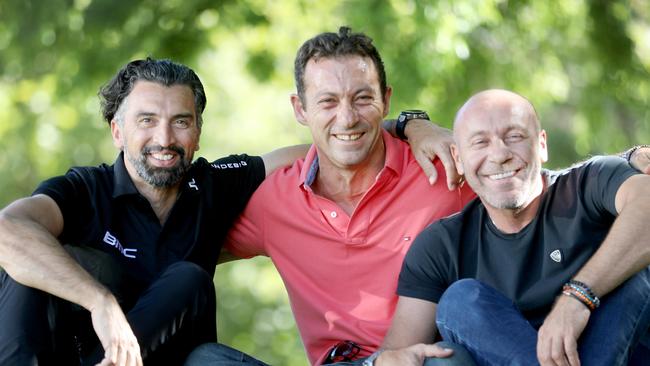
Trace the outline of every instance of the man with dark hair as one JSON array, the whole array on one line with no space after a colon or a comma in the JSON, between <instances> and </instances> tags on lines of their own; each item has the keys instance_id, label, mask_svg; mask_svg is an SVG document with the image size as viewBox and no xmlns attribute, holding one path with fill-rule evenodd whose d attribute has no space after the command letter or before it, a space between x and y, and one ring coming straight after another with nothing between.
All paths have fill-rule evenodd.
<instances>
[{"instance_id":1,"label":"man with dark hair","mask_svg":"<svg viewBox=\"0 0 650 366\"><path fill-rule=\"evenodd\" d=\"M635 170L623 159L616 157L596 157L565 170L549 171L540 168L548 155L546 137L532 104L523 97L505 90L488 90L471 97L458 112L454 125L455 144L452 149L457 168L478 196L458 214L433 223L418 236L405 258L398 285L399 300L393 323L384 343L386 350L377 360L377 365L421 365L414 356L415 350L431 342L439 329L444 340L465 346L479 365L627 365L640 340L648 340L650 321L650 227L647 222L650 205L650 177ZM633 356L630 364L648 364L647 356L639 359Z\"/></svg>"},{"instance_id":2,"label":"man with dark hair","mask_svg":"<svg viewBox=\"0 0 650 366\"><path fill-rule=\"evenodd\" d=\"M150 364L180 365L190 350L200 343L216 340L215 297L212 279L221 244L229 228L265 175L305 154L305 147L288 148L260 157L233 155L210 163L201 157L192 163L194 154L199 148L202 115L206 102L203 87L197 75L188 67L170 61L149 59L130 62L100 91L103 115L110 126L114 144L121 152L113 165L71 168L65 175L45 180L30 197L15 201L0 212L0 266L6 270L0 279L0 365L72 365L76 364L141 365L143 359Z\"/></svg>"},{"instance_id":3,"label":"man with dark hair","mask_svg":"<svg viewBox=\"0 0 650 366\"><path fill-rule=\"evenodd\" d=\"M400 265L412 239L430 222L458 211L474 196L470 190L453 187L456 174L449 174L447 185L442 178L432 185L423 177L417 162L406 143L391 137L381 127L383 118L388 114L391 90L386 83L383 63L370 38L342 26L338 33L323 33L304 43L297 53L295 67L297 94L290 96L296 119L311 130L313 145L305 158L269 176L256 192L230 234L226 250L239 257L269 256L281 275L288 292L295 318L310 362L315 365L354 360L358 365L378 348L389 326L397 299L395 292ZM188 359L188 365L211 365L247 363L259 365L263 363L223 345L211 344L197 349ZM416 121L403 125L412 118L427 116L422 112L403 112L395 129L402 135L407 134L411 143L419 137ZM429 173L444 173L440 160L436 160ZM449 350L436 349L426 355L450 356ZM451 159L448 149L440 154L441 159Z\"/></svg>"}]
</instances>

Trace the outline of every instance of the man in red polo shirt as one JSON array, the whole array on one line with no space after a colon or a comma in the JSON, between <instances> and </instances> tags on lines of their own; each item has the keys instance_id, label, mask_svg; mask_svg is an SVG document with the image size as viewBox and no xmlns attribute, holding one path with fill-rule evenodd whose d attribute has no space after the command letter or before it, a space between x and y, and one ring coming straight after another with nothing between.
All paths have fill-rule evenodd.
<instances>
[{"instance_id":1,"label":"man in red polo shirt","mask_svg":"<svg viewBox=\"0 0 650 366\"><path fill-rule=\"evenodd\" d=\"M298 52L295 65L297 92L291 99L297 121L311 129L313 145L305 158L267 178L257 190L230 234L227 250L238 257L270 256L285 283L299 330L311 364L319 364L367 357L379 347L390 324L397 300L396 291L397 280L404 255L419 232L432 221L458 211L475 195L467 188L448 189L445 183L444 170L439 160L434 161L439 177L434 185L429 184L407 144L382 130L382 119L388 115L391 90L387 85L382 61L371 40L366 35L350 33L350 29L344 27L337 33L324 33L306 42ZM402 113L396 133L404 135L404 121L427 114ZM199 364L216 363L216 357L201 358L196 354L187 361ZM353 342L334 348L346 339ZM327 358L332 353L347 357ZM262 364L250 359L251 364Z\"/></svg>"}]
</instances>

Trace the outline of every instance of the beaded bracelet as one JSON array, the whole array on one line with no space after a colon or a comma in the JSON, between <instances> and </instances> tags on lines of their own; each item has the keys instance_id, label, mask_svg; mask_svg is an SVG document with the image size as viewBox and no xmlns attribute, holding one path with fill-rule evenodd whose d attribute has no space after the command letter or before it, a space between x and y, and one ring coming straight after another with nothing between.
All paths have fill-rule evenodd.
<instances>
[{"instance_id":1,"label":"beaded bracelet","mask_svg":"<svg viewBox=\"0 0 650 366\"><path fill-rule=\"evenodd\" d=\"M592 311L596 309L600 304L600 300L587 285L582 282L574 280L571 280L563 286L562 293L569 296L574 298L580 301Z\"/></svg>"},{"instance_id":2,"label":"beaded bracelet","mask_svg":"<svg viewBox=\"0 0 650 366\"><path fill-rule=\"evenodd\" d=\"M571 297L579 301L583 304L591 311L592 311L596 308L594 303L586 296L582 293L570 286L564 286L563 289L562 293Z\"/></svg>"},{"instance_id":3,"label":"beaded bracelet","mask_svg":"<svg viewBox=\"0 0 650 366\"><path fill-rule=\"evenodd\" d=\"M572 280L569 280L568 284L577 289L586 293L586 295L590 297L594 303L600 304L600 300L596 295L591 289L589 286L582 282L576 280L570 279Z\"/></svg>"},{"instance_id":4,"label":"beaded bracelet","mask_svg":"<svg viewBox=\"0 0 650 366\"><path fill-rule=\"evenodd\" d=\"M593 306L593 303L589 302L589 300L584 297L579 295L576 293L572 291L567 290L563 290L561 294L566 295L573 298L577 300L584 305L591 311L592 311L596 308Z\"/></svg>"}]
</instances>

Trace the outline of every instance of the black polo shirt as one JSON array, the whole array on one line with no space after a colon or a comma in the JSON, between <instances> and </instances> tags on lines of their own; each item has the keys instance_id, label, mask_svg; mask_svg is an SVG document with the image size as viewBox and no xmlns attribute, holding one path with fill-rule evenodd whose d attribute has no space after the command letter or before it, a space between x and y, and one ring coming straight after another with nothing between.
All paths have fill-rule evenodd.
<instances>
[{"instance_id":1,"label":"black polo shirt","mask_svg":"<svg viewBox=\"0 0 650 366\"><path fill-rule=\"evenodd\" d=\"M111 254L122 264L129 276L145 286L163 269L176 261L187 260L196 263L213 275L223 240L230 226L245 206L251 195L265 177L265 168L261 158L244 155L232 155L210 163L203 158L196 159L182 183L178 198L171 211L165 224L161 225L148 201L137 191L124 165L123 154L120 154L113 166L104 164L97 167L76 167L69 170L65 175L49 179L40 184L34 193L48 195L58 204L64 219L64 228L59 240L63 243L96 248Z\"/></svg>"}]
</instances>

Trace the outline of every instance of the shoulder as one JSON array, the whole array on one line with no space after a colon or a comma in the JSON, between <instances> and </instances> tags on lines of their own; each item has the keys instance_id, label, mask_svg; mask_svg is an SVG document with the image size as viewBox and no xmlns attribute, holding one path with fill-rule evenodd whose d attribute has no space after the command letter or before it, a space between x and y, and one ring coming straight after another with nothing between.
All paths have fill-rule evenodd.
<instances>
[{"instance_id":1,"label":"shoulder","mask_svg":"<svg viewBox=\"0 0 650 366\"><path fill-rule=\"evenodd\" d=\"M264 170L264 165L261 157L257 156L252 156L245 154L233 154L217 159L209 163L205 158L199 157L193 164L193 169L205 170L216 173L224 173L235 172L238 170Z\"/></svg>"},{"instance_id":2,"label":"shoulder","mask_svg":"<svg viewBox=\"0 0 650 366\"><path fill-rule=\"evenodd\" d=\"M579 187L583 187L596 184L600 186L613 185L617 187L624 181L631 176L639 173L624 159L617 156L595 156L565 169L557 170L545 170L544 173L549 184L553 185L558 182L566 183L573 182Z\"/></svg>"},{"instance_id":3,"label":"shoulder","mask_svg":"<svg viewBox=\"0 0 650 366\"><path fill-rule=\"evenodd\" d=\"M41 191L48 190L83 189L100 186L106 187L113 184L113 165L102 164L94 167L86 166L72 167L63 175L50 178L42 182L34 193L47 193Z\"/></svg>"},{"instance_id":4,"label":"shoulder","mask_svg":"<svg viewBox=\"0 0 650 366\"><path fill-rule=\"evenodd\" d=\"M463 234L466 230L466 226L472 221L474 216L478 214L482 204L477 197L464 207L462 211L450 215L435 221L427 226L418 236L412 246L412 250L416 252L425 252L438 251L458 248L462 240Z\"/></svg>"}]
</instances>

